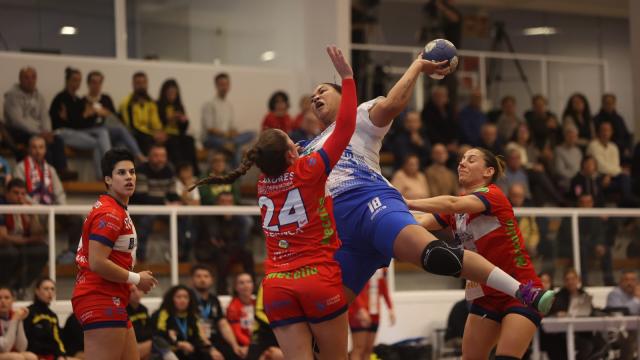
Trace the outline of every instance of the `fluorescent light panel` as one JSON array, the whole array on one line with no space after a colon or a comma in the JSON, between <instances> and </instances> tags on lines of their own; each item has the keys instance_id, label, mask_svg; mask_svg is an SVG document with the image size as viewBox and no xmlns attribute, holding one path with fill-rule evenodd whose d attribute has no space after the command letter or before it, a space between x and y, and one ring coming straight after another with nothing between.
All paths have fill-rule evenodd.
<instances>
[{"instance_id":1,"label":"fluorescent light panel","mask_svg":"<svg viewBox=\"0 0 640 360\"><path fill-rule=\"evenodd\" d=\"M77 33L77 28L72 26L63 26L62 28L61 26L60 33L62 35L76 35Z\"/></svg>"},{"instance_id":2,"label":"fluorescent light panel","mask_svg":"<svg viewBox=\"0 0 640 360\"><path fill-rule=\"evenodd\" d=\"M267 51L263 53L262 53L260 57L262 61L266 62L274 60L276 56L276 53L273 51Z\"/></svg>"},{"instance_id":3,"label":"fluorescent light panel","mask_svg":"<svg viewBox=\"0 0 640 360\"><path fill-rule=\"evenodd\" d=\"M538 36L542 35L543 36L553 35L557 33L558 32L556 28L552 27L532 27L530 28L526 28L523 30L523 34L527 36Z\"/></svg>"}]
</instances>

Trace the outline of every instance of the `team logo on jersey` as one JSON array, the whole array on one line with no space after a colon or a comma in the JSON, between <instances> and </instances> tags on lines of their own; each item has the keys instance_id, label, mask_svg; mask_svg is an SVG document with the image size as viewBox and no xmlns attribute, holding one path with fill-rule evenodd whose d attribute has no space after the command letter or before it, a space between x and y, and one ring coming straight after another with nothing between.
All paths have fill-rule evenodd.
<instances>
[{"instance_id":1,"label":"team logo on jersey","mask_svg":"<svg viewBox=\"0 0 640 360\"><path fill-rule=\"evenodd\" d=\"M112 297L112 300L115 306L119 306L121 305L121 301L119 297Z\"/></svg>"},{"instance_id":2,"label":"team logo on jersey","mask_svg":"<svg viewBox=\"0 0 640 360\"><path fill-rule=\"evenodd\" d=\"M100 219L98 225L98 229L104 229L106 226L106 221L102 219Z\"/></svg>"},{"instance_id":3,"label":"team logo on jersey","mask_svg":"<svg viewBox=\"0 0 640 360\"><path fill-rule=\"evenodd\" d=\"M473 192L477 192L488 193L489 191L490 190L486 187L482 187L478 189Z\"/></svg>"},{"instance_id":4,"label":"team logo on jersey","mask_svg":"<svg viewBox=\"0 0 640 360\"><path fill-rule=\"evenodd\" d=\"M311 166L315 166L317 162L316 158L312 157L309 157L308 160L308 164Z\"/></svg>"},{"instance_id":5,"label":"team logo on jersey","mask_svg":"<svg viewBox=\"0 0 640 360\"><path fill-rule=\"evenodd\" d=\"M281 248L286 249L290 246L289 245L288 241L287 241L283 239L281 239L280 241L279 239L278 246Z\"/></svg>"},{"instance_id":6,"label":"team logo on jersey","mask_svg":"<svg viewBox=\"0 0 640 360\"><path fill-rule=\"evenodd\" d=\"M93 207L95 209L97 209L101 207L102 205L103 204L99 201L96 201L96 202Z\"/></svg>"},{"instance_id":7,"label":"team logo on jersey","mask_svg":"<svg viewBox=\"0 0 640 360\"><path fill-rule=\"evenodd\" d=\"M131 237L129 240L129 242L128 249L131 250L135 247L135 238Z\"/></svg>"},{"instance_id":8,"label":"team logo on jersey","mask_svg":"<svg viewBox=\"0 0 640 360\"><path fill-rule=\"evenodd\" d=\"M124 225L125 229L132 229L132 223L130 217L127 216L124 220Z\"/></svg>"}]
</instances>

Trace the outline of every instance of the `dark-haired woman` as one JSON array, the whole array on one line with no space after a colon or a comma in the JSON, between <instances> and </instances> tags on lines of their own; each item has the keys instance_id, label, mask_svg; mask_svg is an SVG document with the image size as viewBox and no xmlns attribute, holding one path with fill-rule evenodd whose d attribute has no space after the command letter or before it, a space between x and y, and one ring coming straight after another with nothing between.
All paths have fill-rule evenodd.
<instances>
[{"instance_id":1,"label":"dark-haired woman","mask_svg":"<svg viewBox=\"0 0 640 360\"><path fill-rule=\"evenodd\" d=\"M154 327L154 334L155 352L165 352L157 355L162 355L164 359L172 357L167 357L167 352L170 351L180 360L202 360L213 359L212 350L211 346L206 345L201 334L198 324L198 316L199 312L198 307L194 293L190 289L183 285L178 285L169 289L164 296L161 306L152 316L151 322ZM160 342L169 344L169 349L162 349L165 351L157 351L163 346L157 346L160 337Z\"/></svg>"},{"instance_id":2,"label":"dark-haired woman","mask_svg":"<svg viewBox=\"0 0 640 360\"><path fill-rule=\"evenodd\" d=\"M421 220L421 225L431 231L450 227L454 234L457 242L452 247L461 247L478 253L529 287L543 288L541 282L537 276L526 249L510 202L494 182L503 175L504 167L502 160L487 150L480 148L473 148L464 154L458 166L459 183L465 195L459 196L440 196L432 198L406 201L410 209L428 212ZM521 301L484 285L468 282L466 289L466 297L472 304L465 328L462 350L464 359L487 359L492 349L497 345L496 360L520 359L525 353L541 321L542 313L549 311L553 297L553 291L545 292L541 300L546 306L539 307L540 312L525 305Z\"/></svg>"},{"instance_id":3,"label":"dark-haired woman","mask_svg":"<svg viewBox=\"0 0 640 360\"><path fill-rule=\"evenodd\" d=\"M58 135L62 137L66 145L79 150L92 150L93 154L94 166L97 178L101 179L100 166L101 157L111 148L111 143L108 131L104 128L100 127L96 127L95 119L90 117L91 108L84 100L77 95L82 79L82 73L77 69L67 67L65 70L65 88L55 96L51 104L49 112L52 123L52 127Z\"/></svg>"},{"instance_id":4,"label":"dark-haired woman","mask_svg":"<svg viewBox=\"0 0 640 360\"><path fill-rule=\"evenodd\" d=\"M563 113L563 125L567 123L572 123L578 130L578 139L577 144L584 148L588 145L588 144L595 136L595 129L588 101L585 95L581 93L574 93L568 100Z\"/></svg>"},{"instance_id":5,"label":"dark-haired woman","mask_svg":"<svg viewBox=\"0 0 640 360\"><path fill-rule=\"evenodd\" d=\"M253 295L254 286L252 276L247 273L241 273L236 276L233 287L233 297L227 308L226 316L229 323L240 346L248 348L251 341L251 334L254 326L254 317L256 301Z\"/></svg>"},{"instance_id":6,"label":"dark-haired woman","mask_svg":"<svg viewBox=\"0 0 640 360\"><path fill-rule=\"evenodd\" d=\"M258 186L258 203L261 208L262 225L267 244L267 259L265 263L265 277L262 284L264 291L264 307L271 326L286 359L312 360L313 356L311 345L312 337L316 340L321 351L320 359L347 359L347 300L342 285L339 266L332 256L341 244L334 223L331 198L326 196L325 189L327 177L347 146L355 128L357 98L353 73L340 50L333 46L327 48L327 52L342 80L342 88L336 85L330 88L342 91L342 97L338 99L335 130L322 147L307 155L300 157L297 147L284 131L276 129L267 129L261 133L257 142L247 153L240 168L226 176L212 176L199 183L222 183L232 182L247 171L255 163L261 170Z\"/></svg>"},{"instance_id":7,"label":"dark-haired woman","mask_svg":"<svg viewBox=\"0 0 640 360\"><path fill-rule=\"evenodd\" d=\"M106 194L100 196L85 220L76 258L76 263L79 269L72 297L73 310L84 331L84 348L87 359L139 359L136 338L126 310L130 295L130 284L134 284L143 291L147 292L158 283L149 271L133 272L137 243L136 231L127 209L129 199L135 191L136 177L133 154L123 149L112 149L106 153L102 160L103 180L107 189Z\"/></svg>"},{"instance_id":8,"label":"dark-haired woman","mask_svg":"<svg viewBox=\"0 0 640 360\"><path fill-rule=\"evenodd\" d=\"M290 106L288 95L283 91L276 91L271 96L268 102L268 107L269 111L265 116L262 123L262 130L271 129L278 129L288 133L292 131L293 122L288 112Z\"/></svg>"},{"instance_id":9,"label":"dark-haired woman","mask_svg":"<svg viewBox=\"0 0 640 360\"><path fill-rule=\"evenodd\" d=\"M182 163L187 163L193 166L194 173L198 175L199 171L196 154L194 139L192 136L186 134L189 124L189 120L186 114L181 98L179 87L175 79L168 79L162 84L157 105L159 116L164 128L164 131L168 137L166 144L169 159L175 167Z\"/></svg>"}]
</instances>

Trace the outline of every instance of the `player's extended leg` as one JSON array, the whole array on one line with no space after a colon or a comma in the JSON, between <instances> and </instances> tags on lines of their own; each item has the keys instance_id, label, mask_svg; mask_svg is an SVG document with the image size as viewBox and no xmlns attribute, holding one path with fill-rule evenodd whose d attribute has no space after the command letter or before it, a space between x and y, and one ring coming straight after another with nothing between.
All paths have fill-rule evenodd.
<instances>
[{"instance_id":1,"label":"player's extended leg","mask_svg":"<svg viewBox=\"0 0 640 360\"><path fill-rule=\"evenodd\" d=\"M137 341L135 335L134 328L128 328L127 330L125 343L123 352L121 358L123 360L137 360L141 359L139 352Z\"/></svg>"},{"instance_id":2,"label":"player's extended leg","mask_svg":"<svg viewBox=\"0 0 640 360\"><path fill-rule=\"evenodd\" d=\"M316 341L320 351L317 355L318 359L323 360L348 360L348 316L346 311L332 319L317 323L310 323L311 330Z\"/></svg>"},{"instance_id":3,"label":"player's extended leg","mask_svg":"<svg viewBox=\"0 0 640 360\"><path fill-rule=\"evenodd\" d=\"M311 346L312 340L311 330L306 322L302 322L289 325L281 326L274 328L273 331L280 347L284 355L284 359L290 359L313 360L313 354Z\"/></svg>"},{"instance_id":4,"label":"player's extended leg","mask_svg":"<svg viewBox=\"0 0 640 360\"><path fill-rule=\"evenodd\" d=\"M484 360L488 359L491 351L498 341L501 325L497 322L488 318L473 314L469 314L465 325L463 338L462 351L462 360Z\"/></svg>"},{"instance_id":5,"label":"player's extended leg","mask_svg":"<svg viewBox=\"0 0 640 360\"><path fill-rule=\"evenodd\" d=\"M502 324L496 351L496 357L503 356L521 359L527 350L532 340L537 329L533 322L524 316L514 313L509 313L502 320Z\"/></svg>"},{"instance_id":6,"label":"player's extended leg","mask_svg":"<svg viewBox=\"0 0 640 360\"><path fill-rule=\"evenodd\" d=\"M128 329L124 328L100 328L84 331L84 349L86 359L105 360L120 360L123 355L128 338ZM137 346L134 350L137 357L138 355Z\"/></svg>"},{"instance_id":7,"label":"player's extended leg","mask_svg":"<svg viewBox=\"0 0 640 360\"><path fill-rule=\"evenodd\" d=\"M364 360L364 359L368 360L370 359L363 356L366 352L366 348L368 337L368 331L357 331L352 333L352 350L350 354L350 359L353 360Z\"/></svg>"}]
</instances>

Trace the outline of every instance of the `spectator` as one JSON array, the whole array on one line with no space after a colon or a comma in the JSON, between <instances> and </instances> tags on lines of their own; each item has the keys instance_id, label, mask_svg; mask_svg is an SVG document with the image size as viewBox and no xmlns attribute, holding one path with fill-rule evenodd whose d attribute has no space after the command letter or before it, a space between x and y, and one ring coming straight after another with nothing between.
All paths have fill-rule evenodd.
<instances>
[{"instance_id":1,"label":"spectator","mask_svg":"<svg viewBox=\"0 0 640 360\"><path fill-rule=\"evenodd\" d=\"M538 246L540 242L540 234L538 225L535 216L517 216L516 219L525 244L526 249L532 258L537 256L538 251ZM508 190L508 198L514 208L527 206L531 205L526 200L526 189L524 185L520 183L513 183Z\"/></svg>"},{"instance_id":2,"label":"spectator","mask_svg":"<svg viewBox=\"0 0 640 360\"><path fill-rule=\"evenodd\" d=\"M602 96L602 102L600 111L594 118L594 122L597 129L601 123L608 122L612 125L613 131L612 140L617 146L622 160L627 159L631 157L632 139L632 135L629 131L623 118L617 113L616 106L617 100L615 94L607 93Z\"/></svg>"},{"instance_id":3,"label":"spectator","mask_svg":"<svg viewBox=\"0 0 640 360\"><path fill-rule=\"evenodd\" d=\"M84 344L83 331L82 327L76 317L73 311L69 316L66 321L63 329L61 335L67 354L81 359L85 359L84 348Z\"/></svg>"},{"instance_id":4,"label":"spectator","mask_svg":"<svg viewBox=\"0 0 640 360\"><path fill-rule=\"evenodd\" d=\"M611 185L608 189L621 193L623 202L632 203L636 203L635 198L631 191L631 180L627 170L623 170L620 164L620 159L617 146L611 142L611 138L613 131L611 123L607 122L602 122L599 127L598 132L598 137L589 143L586 153L594 157L597 163L600 174L611 179Z\"/></svg>"},{"instance_id":5,"label":"spectator","mask_svg":"<svg viewBox=\"0 0 640 360\"><path fill-rule=\"evenodd\" d=\"M578 133L577 128L572 124L566 124L564 127L564 142L554 150L554 159L555 171L558 180L558 184L563 191L567 192L570 187L571 179L579 173L583 155L581 150L577 145Z\"/></svg>"},{"instance_id":6,"label":"spectator","mask_svg":"<svg viewBox=\"0 0 640 360\"><path fill-rule=\"evenodd\" d=\"M613 244L609 244L607 240L608 221L606 217L579 217L579 225L580 245L581 261L581 268L584 269L582 276L583 285L589 285L589 269L588 260L595 257L598 261L603 278L603 282L605 286L610 286L614 285L611 248ZM578 199L577 207L582 208L594 208L594 199L592 195L588 194L582 194ZM570 239L570 230L568 229L565 239ZM614 237L611 241L615 241Z\"/></svg>"},{"instance_id":7,"label":"spectator","mask_svg":"<svg viewBox=\"0 0 640 360\"><path fill-rule=\"evenodd\" d=\"M506 144L505 150L508 152L515 148L520 154L520 158L523 165L526 169L530 169L537 165L539 165L538 160L540 156L540 150L535 146L531 140L529 128L525 123L521 123L516 128L510 142Z\"/></svg>"},{"instance_id":8,"label":"spectator","mask_svg":"<svg viewBox=\"0 0 640 360\"><path fill-rule=\"evenodd\" d=\"M53 133L46 103L43 96L36 87L37 73L33 67L25 67L20 70L18 83L5 93L4 112L8 130L16 143L26 146L30 138L34 135L41 135L47 143L47 161L52 164L64 179L76 178L77 174L70 171L67 166L67 160L64 151L64 142L60 136ZM18 162L25 155L21 152L16 154Z\"/></svg>"},{"instance_id":9,"label":"spectator","mask_svg":"<svg viewBox=\"0 0 640 360\"><path fill-rule=\"evenodd\" d=\"M397 170L394 174L391 183L402 195L405 199L415 199L426 198L430 196L429 187L425 174L420 171L419 160L416 155L409 155L406 159L401 169Z\"/></svg>"},{"instance_id":10,"label":"spectator","mask_svg":"<svg viewBox=\"0 0 640 360\"><path fill-rule=\"evenodd\" d=\"M210 268L203 265L194 265L191 270L191 279L192 285L196 293L196 298L202 326L204 338L209 341L215 351L224 356L224 360L229 360L241 358L245 355L243 348L238 344L232 329L224 315L218 297L211 293L211 289L213 285L213 274ZM213 355L214 360L221 359L219 355Z\"/></svg>"},{"instance_id":11,"label":"spectator","mask_svg":"<svg viewBox=\"0 0 640 360\"><path fill-rule=\"evenodd\" d=\"M269 111L265 116L262 123L262 130L272 128L281 130L288 134L292 129L292 121L288 112L289 106L290 108L288 95L282 91L276 91L271 96L268 102L268 107Z\"/></svg>"},{"instance_id":12,"label":"spectator","mask_svg":"<svg viewBox=\"0 0 640 360\"><path fill-rule=\"evenodd\" d=\"M410 155L414 155L418 157L420 161L420 168L425 168L429 161L429 155L431 151L431 145L428 139L425 135L423 131L419 113L415 111L409 111L406 115L402 122L402 127L394 136L392 148L396 167L400 167Z\"/></svg>"},{"instance_id":13,"label":"spectator","mask_svg":"<svg viewBox=\"0 0 640 360\"><path fill-rule=\"evenodd\" d=\"M241 147L253 140L255 136L255 132L247 132L239 133L235 126L233 108L227 97L230 87L230 79L228 74L224 73L218 73L215 78L215 83L217 94L213 99L203 105L202 112L202 141L205 148L212 149L216 151L228 151L234 162L234 166L239 165L242 153Z\"/></svg>"},{"instance_id":14,"label":"spectator","mask_svg":"<svg viewBox=\"0 0 640 360\"><path fill-rule=\"evenodd\" d=\"M141 165L137 170L137 181L136 190L132 198L132 203L136 204L153 205L180 205L179 198L175 191L175 183L173 170L168 163L166 150L163 146L157 145L153 145L150 150L149 155L149 161ZM138 237L137 258L140 261L146 261L146 245L148 237L152 231L153 225L157 217L156 215L141 215L136 222L136 228Z\"/></svg>"},{"instance_id":15,"label":"spectator","mask_svg":"<svg viewBox=\"0 0 640 360\"><path fill-rule=\"evenodd\" d=\"M131 284L129 302L127 306L127 313L134 329L138 346L138 350L141 359L145 360L151 355L152 339L153 330L148 310L141 302L143 292L134 285Z\"/></svg>"},{"instance_id":16,"label":"spectator","mask_svg":"<svg viewBox=\"0 0 640 360\"><path fill-rule=\"evenodd\" d=\"M482 125L480 132L480 141L479 146L489 150L496 155L500 155L504 154L503 146L498 137L497 128L495 124L490 123L486 123Z\"/></svg>"},{"instance_id":17,"label":"spectator","mask_svg":"<svg viewBox=\"0 0 640 360\"><path fill-rule=\"evenodd\" d=\"M497 183L504 193L508 193L508 189L514 184L519 183L525 188L525 199L531 199L531 194L529 186L529 179L527 174L523 167L519 150L513 149L507 152L505 174Z\"/></svg>"},{"instance_id":18,"label":"spectator","mask_svg":"<svg viewBox=\"0 0 640 360\"><path fill-rule=\"evenodd\" d=\"M596 160L591 155L587 155L582 158L580 172L572 178L570 188L570 196L573 200L577 200L582 194L589 194L593 196L595 207L600 207L604 206L605 199L604 196L604 188L608 187L611 179L598 174L598 169Z\"/></svg>"},{"instance_id":19,"label":"spectator","mask_svg":"<svg viewBox=\"0 0 640 360\"><path fill-rule=\"evenodd\" d=\"M199 250L195 255L197 260L204 263L215 264L217 271L218 278L217 287L217 295L228 295L228 277L234 261L241 262L244 271L255 277L253 255L247 248L252 221L251 217L239 215L223 215L211 217L205 224L195 246ZM232 193L222 193L218 195L216 205L223 206L231 206L235 205Z\"/></svg>"},{"instance_id":20,"label":"spectator","mask_svg":"<svg viewBox=\"0 0 640 360\"><path fill-rule=\"evenodd\" d=\"M151 147L155 144L165 144L167 140L167 135L163 130L162 122L161 122L156 104L151 98L148 93L148 80L147 75L143 72L136 72L133 76L133 93L126 97L122 102L119 108L120 115L124 122L132 132L140 148L145 155L149 153Z\"/></svg>"},{"instance_id":21,"label":"spectator","mask_svg":"<svg viewBox=\"0 0 640 360\"><path fill-rule=\"evenodd\" d=\"M0 157L0 195L4 195L6 185L10 181L12 177L12 173L11 166L8 160L1 156Z\"/></svg>"},{"instance_id":22,"label":"spectator","mask_svg":"<svg viewBox=\"0 0 640 360\"><path fill-rule=\"evenodd\" d=\"M65 68L65 89L58 93L53 100L49 110L49 115L52 122L52 127L62 138L65 144L75 149L84 150L91 150L93 154L94 166L96 173L96 178L101 179L101 161L102 157L111 147L111 143L108 131L101 127L97 127L94 119L89 118L93 109L78 96L77 92L81 84L82 78L81 72L77 69L69 67Z\"/></svg>"},{"instance_id":23,"label":"spectator","mask_svg":"<svg viewBox=\"0 0 640 360\"><path fill-rule=\"evenodd\" d=\"M554 290L553 279L550 273L546 272L542 272L537 275L540 279L542 286L543 290Z\"/></svg>"},{"instance_id":24,"label":"spectator","mask_svg":"<svg viewBox=\"0 0 640 360\"><path fill-rule=\"evenodd\" d=\"M458 140L458 127L457 122L454 116L454 108L450 105L449 94L447 88L440 86L435 86L432 90L431 98L422 112L422 121L427 135L431 144L442 143L447 147L447 150L453 152L457 146Z\"/></svg>"},{"instance_id":25,"label":"spectator","mask_svg":"<svg viewBox=\"0 0 640 360\"><path fill-rule=\"evenodd\" d=\"M620 279L619 284L608 294L607 299L606 307L612 309L625 309L626 315L640 315L640 287L638 283L636 271L632 270L623 270ZM626 338L619 340L621 346L619 359L624 360L630 360L635 358L634 353L637 349L637 329L629 332Z\"/></svg>"},{"instance_id":26,"label":"spectator","mask_svg":"<svg viewBox=\"0 0 640 360\"><path fill-rule=\"evenodd\" d=\"M578 145L585 148L595 136L595 129L588 101L584 95L580 93L574 93L569 99L563 113L563 124L570 122L574 124L578 130Z\"/></svg>"},{"instance_id":27,"label":"spectator","mask_svg":"<svg viewBox=\"0 0 640 360\"><path fill-rule=\"evenodd\" d=\"M314 138L322 132L322 123L312 111L308 111L304 113L300 123L298 127L293 130L290 134L291 139L295 143L302 141L308 141Z\"/></svg>"},{"instance_id":28,"label":"spectator","mask_svg":"<svg viewBox=\"0 0 640 360\"><path fill-rule=\"evenodd\" d=\"M36 354L41 359L59 359L61 358L69 360L74 359L66 355L66 351L60 336L61 331L57 314L50 309L51 304L55 298L55 283L49 277L42 277L35 283L34 300L33 304L28 307L29 313L27 317L24 321L25 334L29 340L28 346L28 350Z\"/></svg>"},{"instance_id":29,"label":"spectator","mask_svg":"<svg viewBox=\"0 0 640 360\"><path fill-rule=\"evenodd\" d=\"M443 144L439 143L433 146L431 154L431 158L433 162L427 169L426 172L427 179L431 196L450 195L457 195L458 191L458 182L457 175L446 166L449 155L447 150Z\"/></svg>"},{"instance_id":30,"label":"spectator","mask_svg":"<svg viewBox=\"0 0 640 360\"><path fill-rule=\"evenodd\" d=\"M230 184L208 184L199 187L202 205L216 205L218 196L222 193L232 193L234 198L234 203L239 203L240 199L240 192L238 183L234 183ZM223 175L228 171L225 154L221 153L214 153L211 159L211 164L208 173L218 176Z\"/></svg>"},{"instance_id":31,"label":"spectator","mask_svg":"<svg viewBox=\"0 0 640 360\"><path fill-rule=\"evenodd\" d=\"M193 191L188 191L189 187L197 182L197 180L193 173L193 169L190 164L184 163L178 166L175 192L179 196L181 205L194 206L200 205L200 193L197 189ZM197 238L197 224L200 217L192 216L182 216L178 218L179 254L179 258L181 262L185 262L189 260L192 245L195 238Z\"/></svg>"},{"instance_id":32,"label":"spectator","mask_svg":"<svg viewBox=\"0 0 640 360\"><path fill-rule=\"evenodd\" d=\"M292 130L294 131L300 128L305 117L309 113L311 113L311 100L312 94L305 94L300 97L299 103L300 111L296 116L293 121L292 126Z\"/></svg>"},{"instance_id":33,"label":"spectator","mask_svg":"<svg viewBox=\"0 0 640 360\"><path fill-rule=\"evenodd\" d=\"M0 274L0 283L17 290L23 289L29 286L35 278L39 276L48 259L48 247L45 240L43 227L38 216L26 214L12 214L8 213L0 216L0 266L2 270ZM27 196L25 181L16 178L9 182L4 198L0 198L0 204L27 206L32 205Z\"/></svg>"},{"instance_id":34,"label":"spectator","mask_svg":"<svg viewBox=\"0 0 640 360\"><path fill-rule=\"evenodd\" d=\"M548 146L552 149L556 147L563 142L563 134L562 129L556 115L552 113L547 117L546 124L547 140L543 149Z\"/></svg>"},{"instance_id":35,"label":"spectator","mask_svg":"<svg viewBox=\"0 0 640 360\"><path fill-rule=\"evenodd\" d=\"M516 108L516 101L514 97L509 95L502 98L501 103L501 110L496 122L498 130L498 136L501 141L506 142L513 138L515 131L524 120L517 115Z\"/></svg>"},{"instance_id":36,"label":"spectator","mask_svg":"<svg viewBox=\"0 0 640 360\"><path fill-rule=\"evenodd\" d=\"M88 106L88 121L94 122L97 126L104 126L108 131L112 144L124 146L133 153L137 160L141 162L146 162L147 158L142 152L135 139L123 123L117 116L115 107L112 98L107 94L102 92L102 87L104 79L104 75L98 71L90 71L87 76L88 93L83 99Z\"/></svg>"},{"instance_id":37,"label":"spectator","mask_svg":"<svg viewBox=\"0 0 640 360\"><path fill-rule=\"evenodd\" d=\"M198 306L194 293L184 285L176 285L171 288L165 293L161 306L152 316L152 322L155 326L154 333L154 343L157 336L163 344L166 342L170 345L170 351L181 360L194 360L215 358L214 351L211 345L206 343L201 335L200 328L198 324ZM161 354L164 359L167 355L165 352Z\"/></svg>"},{"instance_id":38,"label":"spectator","mask_svg":"<svg viewBox=\"0 0 640 360\"><path fill-rule=\"evenodd\" d=\"M487 117L482 111L482 95L479 90L474 90L471 95L469 104L460 111L459 116L459 123L461 135L461 142L474 146L480 146L481 142L480 133L483 126L487 121Z\"/></svg>"},{"instance_id":39,"label":"spectator","mask_svg":"<svg viewBox=\"0 0 640 360\"><path fill-rule=\"evenodd\" d=\"M256 303L253 294L254 286L253 279L249 273L241 273L236 276L234 283L234 290L233 297L227 308L226 317L233 331L239 345L245 349L243 351L247 352L251 341L251 335L254 323L254 316Z\"/></svg>"},{"instance_id":40,"label":"spectator","mask_svg":"<svg viewBox=\"0 0 640 360\"><path fill-rule=\"evenodd\" d=\"M25 181L27 194L32 203L42 205L66 205L66 195L60 179L55 169L51 165L46 162L46 142L40 135L34 135L29 142L28 156L15 167L13 177ZM75 259L75 253L82 230L82 224L83 220L80 216L66 215L57 217L61 226L67 230L67 251L60 256L59 260L63 263L72 263Z\"/></svg>"},{"instance_id":41,"label":"spectator","mask_svg":"<svg viewBox=\"0 0 640 360\"><path fill-rule=\"evenodd\" d=\"M37 360L36 355L27 351L28 341L25 334L23 321L27 318L29 311L25 308L13 308L14 294L10 288L0 285L0 359L23 360Z\"/></svg>"},{"instance_id":42,"label":"spectator","mask_svg":"<svg viewBox=\"0 0 640 360\"><path fill-rule=\"evenodd\" d=\"M548 135L547 126L547 119L551 116L555 116L547 108L547 100L543 95L537 94L532 97L532 109L525 113L525 118L533 139L535 145L541 150L546 145L548 140L547 135Z\"/></svg>"},{"instance_id":43,"label":"spectator","mask_svg":"<svg viewBox=\"0 0 640 360\"><path fill-rule=\"evenodd\" d=\"M555 301L548 316L565 317L588 316L591 314L593 307L591 295L585 292L580 284L580 277L574 269L569 269L565 272L564 279L564 286L557 292ZM541 344L541 349L546 351L550 360L562 360L567 359L566 346L566 338L565 334L545 334L543 331L543 340ZM590 355L598 349L598 342L591 332L575 332L576 359L581 360L588 359Z\"/></svg>"},{"instance_id":44,"label":"spectator","mask_svg":"<svg viewBox=\"0 0 640 360\"><path fill-rule=\"evenodd\" d=\"M173 79L168 79L162 84L157 105L160 119L163 125L163 128L168 137L166 145L169 156L170 162L175 166L181 163L188 163L192 165L194 173L199 174L194 138L186 133L189 123L184 106L182 102L179 88L177 82Z\"/></svg>"}]
</instances>

